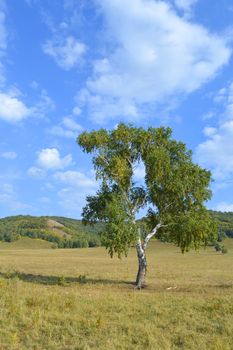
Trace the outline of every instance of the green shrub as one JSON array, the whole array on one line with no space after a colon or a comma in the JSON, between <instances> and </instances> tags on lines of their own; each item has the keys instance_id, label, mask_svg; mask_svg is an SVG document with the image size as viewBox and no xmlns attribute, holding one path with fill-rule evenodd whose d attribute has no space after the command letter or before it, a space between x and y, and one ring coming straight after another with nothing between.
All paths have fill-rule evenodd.
<instances>
[{"instance_id":1,"label":"green shrub","mask_svg":"<svg viewBox=\"0 0 233 350\"><path fill-rule=\"evenodd\" d=\"M58 285L63 286L67 285L66 284L66 280L64 276L63 275L59 277L58 278Z\"/></svg>"},{"instance_id":2,"label":"green shrub","mask_svg":"<svg viewBox=\"0 0 233 350\"><path fill-rule=\"evenodd\" d=\"M222 254L226 254L228 251L226 247L224 246L222 246L221 250Z\"/></svg>"},{"instance_id":3,"label":"green shrub","mask_svg":"<svg viewBox=\"0 0 233 350\"><path fill-rule=\"evenodd\" d=\"M214 247L217 252L220 252L222 249L221 245L217 242L216 241Z\"/></svg>"}]
</instances>

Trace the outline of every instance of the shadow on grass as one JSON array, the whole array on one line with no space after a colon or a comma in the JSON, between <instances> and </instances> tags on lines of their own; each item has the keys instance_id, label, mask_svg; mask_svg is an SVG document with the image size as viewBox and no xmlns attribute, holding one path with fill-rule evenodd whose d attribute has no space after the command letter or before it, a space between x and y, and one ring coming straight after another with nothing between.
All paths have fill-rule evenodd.
<instances>
[{"instance_id":1,"label":"shadow on grass","mask_svg":"<svg viewBox=\"0 0 233 350\"><path fill-rule=\"evenodd\" d=\"M120 285L135 285L135 283L134 282L119 280L103 279L99 279L89 278L84 275L80 275L77 277L54 276L43 275L29 274L28 274L21 272L16 271L14 272L0 272L0 277L8 279L13 279L17 278L25 282L41 284L46 285L56 285L65 286L73 284L89 284Z\"/></svg>"}]
</instances>

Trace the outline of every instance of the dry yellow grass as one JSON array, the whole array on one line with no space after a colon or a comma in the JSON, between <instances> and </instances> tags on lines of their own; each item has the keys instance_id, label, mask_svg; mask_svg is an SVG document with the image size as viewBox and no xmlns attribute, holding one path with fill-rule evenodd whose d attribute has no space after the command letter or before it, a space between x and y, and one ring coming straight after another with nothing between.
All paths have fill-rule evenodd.
<instances>
[{"instance_id":1,"label":"dry yellow grass","mask_svg":"<svg viewBox=\"0 0 233 350\"><path fill-rule=\"evenodd\" d=\"M37 250L0 250L0 349L87 349L174 349L229 350L233 348L233 240L228 240L226 244L229 250L228 254L215 253L212 248L182 255L176 247L153 241L148 252L148 287L141 291L135 291L131 283L135 278L137 266L135 253L132 249L128 258L121 261L117 259L110 259L103 248L64 250L41 249Z\"/></svg>"}]
</instances>

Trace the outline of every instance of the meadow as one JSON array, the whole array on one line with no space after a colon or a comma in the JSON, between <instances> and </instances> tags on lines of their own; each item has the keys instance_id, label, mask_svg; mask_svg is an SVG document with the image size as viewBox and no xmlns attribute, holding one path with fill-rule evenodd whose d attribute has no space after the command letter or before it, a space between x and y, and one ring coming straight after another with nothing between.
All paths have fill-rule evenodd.
<instances>
[{"instance_id":1,"label":"meadow","mask_svg":"<svg viewBox=\"0 0 233 350\"><path fill-rule=\"evenodd\" d=\"M45 246L39 239L37 245L28 238L24 238L24 242L0 243L0 349L35 349L77 350L100 349L149 349L153 350L172 349L229 350L233 349L233 239L227 239L224 243L228 249L228 254L217 253L210 247L182 255L177 247L156 241L151 242L148 251L148 270L147 287L140 291L134 290L133 282L137 271L137 259L133 248L127 259L110 258L104 248L60 249L51 249L49 245Z\"/></svg>"}]
</instances>

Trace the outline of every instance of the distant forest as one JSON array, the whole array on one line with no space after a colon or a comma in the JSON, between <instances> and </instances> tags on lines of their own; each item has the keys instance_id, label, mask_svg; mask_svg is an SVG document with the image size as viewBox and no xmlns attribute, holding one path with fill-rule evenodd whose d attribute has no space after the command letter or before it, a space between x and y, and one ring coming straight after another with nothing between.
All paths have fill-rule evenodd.
<instances>
[{"instance_id":1,"label":"distant forest","mask_svg":"<svg viewBox=\"0 0 233 350\"><path fill-rule=\"evenodd\" d=\"M11 242L23 237L27 237L41 239L54 243L54 248L70 248L93 247L101 246L100 234L104 224L97 224L93 226L85 225L79 220L56 216L50 217L44 217L24 216L18 215L20 216L13 216L0 219L0 241ZM215 219L218 225L218 230L219 234L218 240L221 241L226 237L233 238L233 212L224 212L210 211L211 216Z\"/></svg>"}]
</instances>

